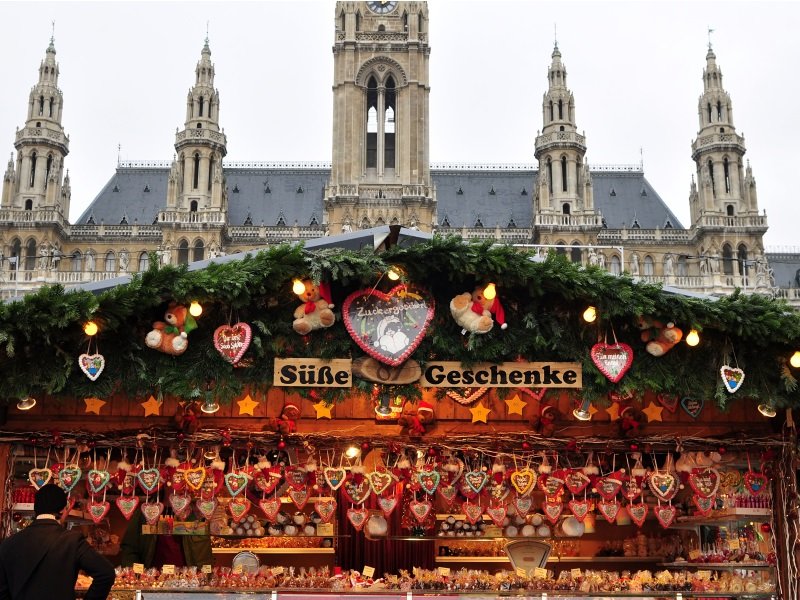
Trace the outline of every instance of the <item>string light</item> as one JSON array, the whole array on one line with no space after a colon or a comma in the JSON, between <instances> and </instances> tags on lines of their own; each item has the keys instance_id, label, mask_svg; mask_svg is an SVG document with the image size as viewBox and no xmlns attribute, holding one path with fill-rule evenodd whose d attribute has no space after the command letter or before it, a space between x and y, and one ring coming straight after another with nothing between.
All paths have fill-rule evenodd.
<instances>
[{"instance_id":1,"label":"string light","mask_svg":"<svg viewBox=\"0 0 800 600\"><path fill-rule=\"evenodd\" d=\"M354 446L350 446L346 449L345 454L347 458L352 459L356 458L360 454L360 450L358 447Z\"/></svg>"},{"instance_id":2,"label":"string light","mask_svg":"<svg viewBox=\"0 0 800 600\"><path fill-rule=\"evenodd\" d=\"M758 411L764 416L770 418L774 418L777 413L774 406L770 400L768 403L762 403L758 405Z\"/></svg>"},{"instance_id":3,"label":"string light","mask_svg":"<svg viewBox=\"0 0 800 600\"><path fill-rule=\"evenodd\" d=\"M572 411L574 417L581 421L587 421L591 420L591 413L589 410L591 403L588 399L584 399L579 407Z\"/></svg>"},{"instance_id":4,"label":"string light","mask_svg":"<svg viewBox=\"0 0 800 600\"><path fill-rule=\"evenodd\" d=\"M692 347L697 346L699 343L700 339L698 331L695 329L691 329L687 335L685 340L687 344Z\"/></svg>"},{"instance_id":5,"label":"string light","mask_svg":"<svg viewBox=\"0 0 800 600\"><path fill-rule=\"evenodd\" d=\"M496 296L496 287L494 283L488 283L485 287L483 291L483 295L485 299L489 300L493 300Z\"/></svg>"},{"instance_id":6,"label":"string light","mask_svg":"<svg viewBox=\"0 0 800 600\"><path fill-rule=\"evenodd\" d=\"M200 408L203 413L210 414L216 413L220 407L218 403L213 399L209 399L204 401Z\"/></svg>"},{"instance_id":7,"label":"string light","mask_svg":"<svg viewBox=\"0 0 800 600\"><path fill-rule=\"evenodd\" d=\"M198 317L202 314L203 308L200 303L196 301L192 301L189 308L189 313L194 317Z\"/></svg>"},{"instance_id":8,"label":"string light","mask_svg":"<svg viewBox=\"0 0 800 600\"><path fill-rule=\"evenodd\" d=\"M297 295L302 295L305 291L305 285L302 280L296 278L293 281L292 291Z\"/></svg>"},{"instance_id":9,"label":"string light","mask_svg":"<svg viewBox=\"0 0 800 600\"><path fill-rule=\"evenodd\" d=\"M800 351L796 351L791 357L789 361L791 366L795 368L800 368Z\"/></svg>"},{"instance_id":10,"label":"string light","mask_svg":"<svg viewBox=\"0 0 800 600\"><path fill-rule=\"evenodd\" d=\"M593 306L588 306L583 313L583 319L588 323L592 323L596 320L597 316L597 309Z\"/></svg>"},{"instance_id":11,"label":"string light","mask_svg":"<svg viewBox=\"0 0 800 600\"><path fill-rule=\"evenodd\" d=\"M399 267L395 266L391 266L387 272L387 276L389 280L393 281L397 281L401 278L403 274L403 270Z\"/></svg>"},{"instance_id":12,"label":"string light","mask_svg":"<svg viewBox=\"0 0 800 600\"><path fill-rule=\"evenodd\" d=\"M90 337L96 335L99 329L97 324L93 321L89 321L84 324L83 329L85 334Z\"/></svg>"},{"instance_id":13,"label":"string light","mask_svg":"<svg viewBox=\"0 0 800 600\"><path fill-rule=\"evenodd\" d=\"M37 404L37 400L32 397L26 397L19 400L16 405L18 410L25 411L29 410Z\"/></svg>"}]
</instances>

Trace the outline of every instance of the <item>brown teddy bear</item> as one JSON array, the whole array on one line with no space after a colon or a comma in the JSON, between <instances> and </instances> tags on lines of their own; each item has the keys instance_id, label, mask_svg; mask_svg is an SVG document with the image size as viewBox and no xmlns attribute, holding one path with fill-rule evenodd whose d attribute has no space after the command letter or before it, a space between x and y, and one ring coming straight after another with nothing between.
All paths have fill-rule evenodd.
<instances>
[{"instance_id":1,"label":"brown teddy bear","mask_svg":"<svg viewBox=\"0 0 800 600\"><path fill-rule=\"evenodd\" d=\"M398 422L402 428L407 429L408 435L412 437L421 437L434 426L436 419L433 405L425 400L421 400L414 413L405 413L399 417Z\"/></svg>"},{"instance_id":2,"label":"brown teddy bear","mask_svg":"<svg viewBox=\"0 0 800 600\"><path fill-rule=\"evenodd\" d=\"M462 335L468 331L472 333L485 334L491 330L495 320L499 323L502 330L507 328L504 311L497 295L491 299L485 297L485 286L477 286L472 293L467 292L460 294L452 299L450 303L451 314L458 325L462 326Z\"/></svg>"},{"instance_id":3,"label":"brown teddy bear","mask_svg":"<svg viewBox=\"0 0 800 600\"><path fill-rule=\"evenodd\" d=\"M646 343L646 351L652 355L658 357L662 356L674 347L682 338L683 334L682 330L676 327L671 321L665 325L659 321L644 317L640 317L638 324L638 328L642 331L641 336L642 341Z\"/></svg>"},{"instance_id":4,"label":"brown teddy bear","mask_svg":"<svg viewBox=\"0 0 800 600\"><path fill-rule=\"evenodd\" d=\"M280 417L268 419L267 423L263 426L262 430L276 432L286 436L297 431L296 421L300 418L301 413L298 405L291 401L286 401L283 407Z\"/></svg>"},{"instance_id":5,"label":"brown teddy bear","mask_svg":"<svg viewBox=\"0 0 800 600\"><path fill-rule=\"evenodd\" d=\"M172 355L182 355L188 347L188 334L197 327L195 320L189 313L187 307L173 302L169 305L164 317L165 321L157 321L153 323L153 329L146 335L145 342L148 347Z\"/></svg>"},{"instance_id":6,"label":"brown teddy bear","mask_svg":"<svg viewBox=\"0 0 800 600\"><path fill-rule=\"evenodd\" d=\"M298 296L303 302L294 312L293 328L299 335L305 335L316 329L327 328L333 325L335 321L335 316L332 310L334 306L331 301L330 287L323 282L316 286L310 278L302 281L304 289Z\"/></svg>"},{"instance_id":7,"label":"brown teddy bear","mask_svg":"<svg viewBox=\"0 0 800 600\"><path fill-rule=\"evenodd\" d=\"M173 420L176 426L182 433L195 434L199 428L200 424L199 420L202 413L199 402L179 402L178 407L174 416Z\"/></svg>"},{"instance_id":8,"label":"brown teddy bear","mask_svg":"<svg viewBox=\"0 0 800 600\"><path fill-rule=\"evenodd\" d=\"M539 410L534 413L530 420L530 427L536 432L545 437L551 437L555 431L556 422L561 419L561 415L557 408L551 405L542 403L539 407Z\"/></svg>"}]
</instances>

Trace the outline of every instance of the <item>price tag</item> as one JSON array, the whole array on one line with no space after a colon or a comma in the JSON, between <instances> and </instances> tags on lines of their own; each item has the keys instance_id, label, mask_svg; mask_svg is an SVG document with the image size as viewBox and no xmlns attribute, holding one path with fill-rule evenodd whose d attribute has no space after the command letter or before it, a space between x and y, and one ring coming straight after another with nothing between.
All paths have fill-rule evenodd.
<instances>
[{"instance_id":1,"label":"price tag","mask_svg":"<svg viewBox=\"0 0 800 600\"><path fill-rule=\"evenodd\" d=\"M277 566L272 569L272 573L275 575L282 575L284 572L284 567L282 566Z\"/></svg>"},{"instance_id":2,"label":"price tag","mask_svg":"<svg viewBox=\"0 0 800 600\"><path fill-rule=\"evenodd\" d=\"M240 564L234 565L232 570L233 574L242 574L243 570L243 566Z\"/></svg>"},{"instance_id":3,"label":"price tag","mask_svg":"<svg viewBox=\"0 0 800 600\"><path fill-rule=\"evenodd\" d=\"M698 572L697 570L697 575L698 579L704 580L706 581L710 580L711 572L712 571L706 570L699 570Z\"/></svg>"},{"instance_id":4,"label":"price tag","mask_svg":"<svg viewBox=\"0 0 800 600\"><path fill-rule=\"evenodd\" d=\"M547 569L541 567L537 567L534 571L534 578L539 579L545 579L548 577L548 573Z\"/></svg>"},{"instance_id":5,"label":"price tag","mask_svg":"<svg viewBox=\"0 0 800 600\"><path fill-rule=\"evenodd\" d=\"M162 573L165 574L170 575L174 575L175 573L175 565L171 564L164 564L162 568Z\"/></svg>"},{"instance_id":6,"label":"price tag","mask_svg":"<svg viewBox=\"0 0 800 600\"><path fill-rule=\"evenodd\" d=\"M439 575L446 577L450 577L450 568L448 567L439 567L438 570Z\"/></svg>"},{"instance_id":7,"label":"price tag","mask_svg":"<svg viewBox=\"0 0 800 600\"><path fill-rule=\"evenodd\" d=\"M582 572L580 568L574 568L572 569L571 570L571 575L573 579L582 577Z\"/></svg>"},{"instance_id":8,"label":"price tag","mask_svg":"<svg viewBox=\"0 0 800 600\"><path fill-rule=\"evenodd\" d=\"M330 536L334 535L334 529L333 524L327 523L328 524L321 523L317 525L317 536Z\"/></svg>"},{"instance_id":9,"label":"price tag","mask_svg":"<svg viewBox=\"0 0 800 600\"><path fill-rule=\"evenodd\" d=\"M144 570L144 565L141 563L133 563L133 572L136 574L143 574Z\"/></svg>"},{"instance_id":10,"label":"price tag","mask_svg":"<svg viewBox=\"0 0 800 600\"><path fill-rule=\"evenodd\" d=\"M364 576L369 578L373 577L373 576L375 572L375 568L371 566L364 566L362 572Z\"/></svg>"},{"instance_id":11,"label":"price tag","mask_svg":"<svg viewBox=\"0 0 800 600\"><path fill-rule=\"evenodd\" d=\"M728 545L730 550L739 550L741 546L740 545L740 540L737 538L733 538L728 541Z\"/></svg>"},{"instance_id":12,"label":"price tag","mask_svg":"<svg viewBox=\"0 0 800 600\"><path fill-rule=\"evenodd\" d=\"M528 573L527 572L524 568L518 567L517 569L516 567L516 572L517 576L522 577L528 577Z\"/></svg>"},{"instance_id":13,"label":"price tag","mask_svg":"<svg viewBox=\"0 0 800 600\"><path fill-rule=\"evenodd\" d=\"M690 560L695 560L701 557L701 553L700 551L695 549L696 550L690 550L688 555Z\"/></svg>"},{"instance_id":14,"label":"price tag","mask_svg":"<svg viewBox=\"0 0 800 600\"><path fill-rule=\"evenodd\" d=\"M209 564L203 564L201 568L201 572L205 574L209 574L212 573L212 566Z\"/></svg>"}]
</instances>

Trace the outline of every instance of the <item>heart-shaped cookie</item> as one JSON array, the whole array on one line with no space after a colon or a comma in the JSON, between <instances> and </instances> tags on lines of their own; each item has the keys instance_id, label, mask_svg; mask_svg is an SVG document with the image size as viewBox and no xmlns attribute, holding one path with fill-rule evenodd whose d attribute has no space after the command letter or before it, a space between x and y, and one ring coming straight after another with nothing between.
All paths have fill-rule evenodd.
<instances>
[{"instance_id":1,"label":"heart-shaped cookie","mask_svg":"<svg viewBox=\"0 0 800 600\"><path fill-rule=\"evenodd\" d=\"M87 485L88 489L92 494L96 494L100 492L109 484L111 478L109 471L92 469L87 473Z\"/></svg>"},{"instance_id":2,"label":"heart-shaped cookie","mask_svg":"<svg viewBox=\"0 0 800 600\"><path fill-rule=\"evenodd\" d=\"M582 522L586 517L589 511L589 502L586 500L578 500L573 498L568 502L568 506L575 518Z\"/></svg>"},{"instance_id":3,"label":"heart-shaped cookie","mask_svg":"<svg viewBox=\"0 0 800 600\"><path fill-rule=\"evenodd\" d=\"M78 359L79 369L92 381L97 380L103 371L105 364L105 358L100 354L81 354Z\"/></svg>"},{"instance_id":4,"label":"heart-shaped cookie","mask_svg":"<svg viewBox=\"0 0 800 600\"><path fill-rule=\"evenodd\" d=\"M314 509L320 517L322 523L330 523L336 514L337 504L336 500L332 498L324 498L326 499L319 498L314 504Z\"/></svg>"},{"instance_id":5,"label":"heart-shaped cookie","mask_svg":"<svg viewBox=\"0 0 800 600\"><path fill-rule=\"evenodd\" d=\"M188 488L196 492L201 488L206 478L206 469L202 466L190 469L184 471L184 479Z\"/></svg>"},{"instance_id":6,"label":"heart-shaped cookie","mask_svg":"<svg viewBox=\"0 0 800 600\"><path fill-rule=\"evenodd\" d=\"M512 501L513 506L516 511L517 515L522 518L525 518L530 511L532 507L533 503L533 499L530 495L526 496L521 496L517 495Z\"/></svg>"},{"instance_id":7,"label":"heart-shaped cookie","mask_svg":"<svg viewBox=\"0 0 800 600\"><path fill-rule=\"evenodd\" d=\"M479 494L489 480L488 474L484 471L470 471L464 474L464 481L469 489L475 494Z\"/></svg>"},{"instance_id":8,"label":"heart-shaped cookie","mask_svg":"<svg viewBox=\"0 0 800 600\"><path fill-rule=\"evenodd\" d=\"M485 511L489 516L497 527L503 527L503 522L507 514L507 507L504 505L499 505L497 506L491 506Z\"/></svg>"},{"instance_id":9,"label":"heart-shaped cookie","mask_svg":"<svg viewBox=\"0 0 800 600\"><path fill-rule=\"evenodd\" d=\"M744 485L751 495L756 496L763 492L767 488L768 480L765 474L749 470L751 471L746 472L743 479Z\"/></svg>"},{"instance_id":10,"label":"heart-shaped cookie","mask_svg":"<svg viewBox=\"0 0 800 600\"><path fill-rule=\"evenodd\" d=\"M610 502L600 501L597 505L598 510L602 515L610 524L615 522L621 506L618 501L614 501Z\"/></svg>"},{"instance_id":11,"label":"heart-shaped cookie","mask_svg":"<svg viewBox=\"0 0 800 600\"><path fill-rule=\"evenodd\" d=\"M270 523L275 523L277 519L277 514L279 513L281 506L281 502L279 498L273 498L263 498L258 501L258 505Z\"/></svg>"},{"instance_id":12,"label":"heart-shaped cookie","mask_svg":"<svg viewBox=\"0 0 800 600\"><path fill-rule=\"evenodd\" d=\"M646 518L648 511L648 505L642 502L635 504L629 504L626 509L631 519L638 527L642 527Z\"/></svg>"},{"instance_id":13,"label":"heart-shaped cookie","mask_svg":"<svg viewBox=\"0 0 800 600\"><path fill-rule=\"evenodd\" d=\"M362 507L358 508L351 508L347 510L347 517L350 522L357 531L361 531L367 519L369 512L366 508Z\"/></svg>"},{"instance_id":14,"label":"heart-shaped cookie","mask_svg":"<svg viewBox=\"0 0 800 600\"><path fill-rule=\"evenodd\" d=\"M217 500L214 498L208 499L200 498L195 502L195 506L200 514L206 519L209 520L212 518L215 511L217 507Z\"/></svg>"},{"instance_id":15,"label":"heart-shaped cookie","mask_svg":"<svg viewBox=\"0 0 800 600\"><path fill-rule=\"evenodd\" d=\"M566 474L564 478L565 485L570 492L575 495L579 494L586 489L590 482L589 477L579 469L570 469Z\"/></svg>"},{"instance_id":16,"label":"heart-shaped cookie","mask_svg":"<svg viewBox=\"0 0 800 600\"><path fill-rule=\"evenodd\" d=\"M29 471L28 478L30 482L36 490L38 490L51 481L53 474L49 468L34 468Z\"/></svg>"},{"instance_id":17,"label":"heart-shaped cookie","mask_svg":"<svg viewBox=\"0 0 800 600\"><path fill-rule=\"evenodd\" d=\"M307 469L297 466L293 466L284 468L284 479L289 486L296 489L301 489L307 487L308 477L309 475Z\"/></svg>"},{"instance_id":18,"label":"heart-shaped cookie","mask_svg":"<svg viewBox=\"0 0 800 600\"><path fill-rule=\"evenodd\" d=\"M87 507L87 511L91 519L95 524L99 524L107 515L111 507L109 501L99 502L90 501Z\"/></svg>"},{"instance_id":19,"label":"heart-shaped cookie","mask_svg":"<svg viewBox=\"0 0 800 600\"><path fill-rule=\"evenodd\" d=\"M553 474L545 474L540 475L538 479L538 486L545 494L546 498L553 498L558 496L561 492L565 484L565 480Z\"/></svg>"},{"instance_id":20,"label":"heart-shaped cookie","mask_svg":"<svg viewBox=\"0 0 800 600\"><path fill-rule=\"evenodd\" d=\"M146 503L141 505L141 511L148 525L155 525L163 512L165 506L160 501L155 503Z\"/></svg>"},{"instance_id":21,"label":"heart-shaped cookie","mask_svg":"<svg viewBox=\"0 0 800 600\"><path fill-rule=\"evenodd\" d=\"M308 488L305 487L301 489L289 488L287 490L287 494L297 508L298 510L302 510L308 501L310 496L309 493Z\"/></svg>"},{"instance_id":22,"label":"heart-shaped cookie","mask_svg":"<svg viewBox=\"0 0 800 600\"><path fill-rule=\"evenodd\" d=\"M383 471L384 472L373 471L366 475L371 488L376 495L380 495L392 485L394 481L390 473Z\"/></svg>"},{"instance_id":23,"label":"heart-shaped cookie","mask_svg":"<svg viewBox=\"0 0 800 600\"><path fill-rule=\"evenodd\" d=\"M453 485L440 485L437 489L439 496L444 500L448 507L452 506L458 492L457 488Z\"/></svg>"},{"instance_id":24,"label":"heart-shaped cookie","mask_svg":"<svg viewBox=\"0 0 800 600\"><path fill-rule=\"evenodd\" d=\"M232 364L238 363L248 348L250 344L252 332L250 326L246 323L239 322L233 325L223 325L217 328L213 335L213 342L216 349L222 356L227 361Z\"/></svg>"},{"instance_id":25,"label":"heart-shaped cookie","mask_svg":"<svg viewBox=\"0 0 800 600\"><path fill-rule=\"evenodd\" d=\"M698 399L687 397L683 397L680 402L682 409L691 417L696 419L700 414L703 408L704 404L704 399Z\"/></svg>"},{"instance_id":26,"label":"heart-shaped cookie","mask_svg":"<svg viewBox=\"0 0 800 600\"><path fill-rule=\"evenodd\" d=\"M671 505L659 505L653 508L657 519L663 528L669 528L676 518L677 513L677 509Z\"/></svg>"},{"instance_id":27,"label":"heart-shaped cookie","mask_svg":"<svg viewBox=\"0 0 800 600\"><path fill-rule=\"evenodd\" d=\"M482 519L483 511L482 507L477 504L473 504L467 501L462 504L462 509L465 515L466 520L471 524L475 524Z\"/></svg>"},{"instance_id":28,"label":"heart-shaped cookie","mask_svg":"<svg viewBox=\"0 0 800 600\"><path fill-rule=\"evenodd\" d=\"M671 413L675 413L677 409L678 404L680 397L676 394L662 393L657 394L657 399L660 404Z\"/></svg>"},{"instance_id":29,"label":"heart-shaped cookie","mask_svg":"<svg viewBox=\"0 0 800 600\"><path fill-rule=\"evenodd\" d=\"M623 482L621 473L616 472L607 476L598 478L595 485L597 492L605 501L610 502L617 496L622 486Z\"/></svg>"},{"instance_id":30,"label":"heart-shaped cookie","mask_svg":"<svg viewBox=\"0 0 800 600\"><path fill-rule=\"evenodd\" d=\"M534 489L536 481L536 473L531 469L527 467L525 468L516 470L510 474L510 478L511 484L520 496L524 496L529 494Z\"/></svg>"},{"instance_id":31,"label":"heart-shaped cookie","mask_svg":"<svg viewBox=\"0 0 800 600\"><path fill-rule=\"evenodd\" d=\"M338 490L344 483L347 475L345 469L341 468L325 467L323 470L323 477L330 488L334 491Z\"/></svg>"},{"instance_id":32,"label":"heart-shaped cookie","mask_svg":"<svg viewBox=\"0 0 800 600\"><path fill-rule=\"evenodd\" d=\"M745 378L745 374L743 370L737 367L732 367L728 365L723 365L720 369L720 373L725 389L730 393L735 393L742 385Z\"/></svg>"},{"instance_id":33,"label":"heart-shaped cookie","mask_svg":"<svg viewBox=\"0 0 800 600\"><path fill-rule=\"evenodd\" d=\"M68 465L61 469L58 474L58 483L68 495L72 490L77 485L82 474L82 470L76 465Z\"/></svg>"},{"instance_id":34,"label":"heart-shaped cookie","mask_svg":"<svg viewBox=\"0 0 800 600\"><path fill-rule=\"evenodd\" d=\"M672 473L660 471L651 473L649 479L649 486L654 495L659 499L663 501L669 501L675 496L678 490L678 482L676 478Z\"/></svg>"},{"instance_id":35,"label":"heart-shaped cookie","mask_svg":"<svg viewBox=\"0 0 800 600\"><path fill-rule=\"evenodd\" d=\"M708 497L702 496L698 494L694 494L692 497L693 502L697 508L698 511L701 516L706 517L710 516L713 509L715 505L715 496Z\"/></svg>"},{"instance_id":36,"label":"heart-shaped cookie","mask_svg":"<svg viewBox=\"0 0 800 600\"><path fill-rule=\"evenodd\" d=\"M398 497L394 495L389 496L382 496L378 499L378 503L379 507L387 518L394 510L398 504Z\"/></svg>"},{"instance_id":37,"label":"heart-shaped cookie","mask_svg":"<svg viewBox=\"0 0 800 600\"><path fill-rule=\"evenodd\" d=\"M175 516L179 520L184 520L188 515L191 510L191 497L187 495L177 494L172 494L169 498L169 503Z\"/></svg>"},{"instance_id":38,"label":"heart-shaped cookie","mask_svg":"<svg viewBox=\"0 0 800 600\"><path fill-rule=\"evenodd\" d=\"M720 476L718 471L712 467L706 467L702 468L693 468L688 477L688 482L697 495L706 498L712 498L716 493L720 484Z\"/></svg>"},{"instance_id":39,"label":"heart-shaped cookie","mask_svg":"<svg viewBox=\"0 0 800 600\"><path fill-rule=\"evenodd\" d=\"M593 362L601 373L607 377L613 383L620 381L631 365L633 361L633 349L627 344L619 342L614 344L598 343L593 346L590 353Z\"/></svg>"},{"instance_id":40,"label":"heart-shaped cookie","mask_svg":"<svg viewBox=\"0 0 800 600\"><path fill-rule=\"evenodd\" d=\"M233 498L232 498L227 507L228 511L231 515L234 522L239 523L245 518L251 507L251 501L245 496L238 496Z\"/></svg>"},{"instance_id":41,"label":"heart-shaped cookie","mask_svg":"<svg viewBox=\"0 0 800 600\"><path fill-rule=\"evenodd\" d=\"M632 502L642 495L642 487L638 480L642 478L632 477L625 477L622 482L622 497L631 502Z\"/></svg>"},{"instance_id":42,"label":"heart-shaped cookie","mask_svg":"<svg viewBox=\"0 0 800 600\"><path fill-rule=\"evenodd\" d=\"M560 502L545 500L542 504L542 509L547 519L553 523L556 523L563 511L563 504Z\"/></svg>"},{"instance_id":43,"label":"heart-shaped cookie","mask_svg":"<svg viewBox=\"0 0 800 600\"><path fill-rule=\"evenodd\" d=\"M343 492L347 500L353 504L362 504L371 493L371 487L366 477L355 477L352 475L347 477L343 488Z\"/></svg>"},{"instance_id":44,"label":"heart-shaped cookie","mask_svg":"<svg viewBox=\"0 0 800 600\"><path fill-rule=\"evenodd\" d=\"M421 488L429 495L433 495L436 491L440 483L441 478L440 473L434 470L422 470L417 473L417 478Z\"/></svg>"},{"instance_id":45,"label":"heart-shaped cookie","mask_svg":"<svg viewBox=\"0 0 800 600\"><path fill-rule=\"evenodd\" d=\"M344 301L342 310L343 320L348 333L360 348L370 356L383 363L392 366L398 366L407 360L423 339L434 313L434 299L428 292L416 287L402 284L395 287L387 293L371 288L351 293Z\"/></svg>"},{"instance_id":46,"label":"heart-shaped cookie","mask_svg":"<svg viewBox=\"0 0 800 600\"><path fill-rule=\"evenodd\" d=\"M492 478L490 481L488 489L489 491L489 498L496 502L504 501L510 492L510 488L503 479L498 478L499 481Z\"/></svg>"},{"instance_id":47,"label":"heart-shaped cookie","mask_svg":"<svg viewBox=\"0 0 800 600\"><path fill-rule=\"evenodd\" d=\"M409 505L412 514L418 523L422 524L431 512L432 508L432 503L427 499L423 501L412 500Z\"/></svg>"},{"instance_id":48,"label":"heart-shaped cookie","mask_svg":"<svg viewBox=\"0 0 800 600\"><path fill-rule=\"evenodd\" d=\"M225 474L224 479L225 486L231 496L232 497L236 497L246 489L248 482L248 478L246 474L239 472L233 472Z\"/></svg>"},{"instance_id":49,"label":"heart-shaped cookie","mask_svg":"<svg viewBox=\"0 0 800 600\"><path fill-rule=\"evenodd\" d=\"M155 491L159 488L161 482L159 469L154 468L149 468L143 469L137 472L136 477L139 485L146 494L148 495Z\"/></svg>"},{"instance_id":50,"label":"heart-shaped cookie","mask_svg":"<svg viewBox=\"0 0 800 600\"><path fill-rule=\"evenodd\" d=\"M277 487L281 480L280 467L271 467L257 470L253 475L256 488L265 494L269 494Z\"/></svg>"},{"instance_id":51,"label":"heart-shaped cookie","mask_svg":"<svg viewBox=\"0 0 800 600\"><path fill-rule=\"evenodd\" d=\"M114 502L126 520L129 520L139 505L140 499L136 496L119 496Z\"/></svg>"}]
</instances>

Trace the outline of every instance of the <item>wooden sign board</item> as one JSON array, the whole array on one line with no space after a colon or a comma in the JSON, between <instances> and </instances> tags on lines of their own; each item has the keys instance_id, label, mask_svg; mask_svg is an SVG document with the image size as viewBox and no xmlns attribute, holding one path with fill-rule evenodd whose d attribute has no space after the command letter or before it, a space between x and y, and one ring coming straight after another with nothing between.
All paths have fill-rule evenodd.
<instances>
[{"instance_id":1,"label":"wooden sign board","mask_svg":"<svg viewBox=\"0 0 800 600\"><path fill-rule=\"evenodd\" d=\"M274 358L274 372L273 385L287 387L304 387L308 386L321 387L352 387L352 361L348 359L333 359L328 361L315 358L292 358L288 359Z\"/></svg>"},{"instance_id":2,"label":"wooden sign board","mask_svg":"<svg viewBox=\"0 0 800 600\"><path fill-rule=\"evenodd\" d=\"M497 387L578 388L582 388L582 367L581 363L533 362L511 362L495 364L481 363L465 367L458 362L448 361L428 362L420 380L421 387L472 387L476 386Z\"/></svg>"}]
</instances>

